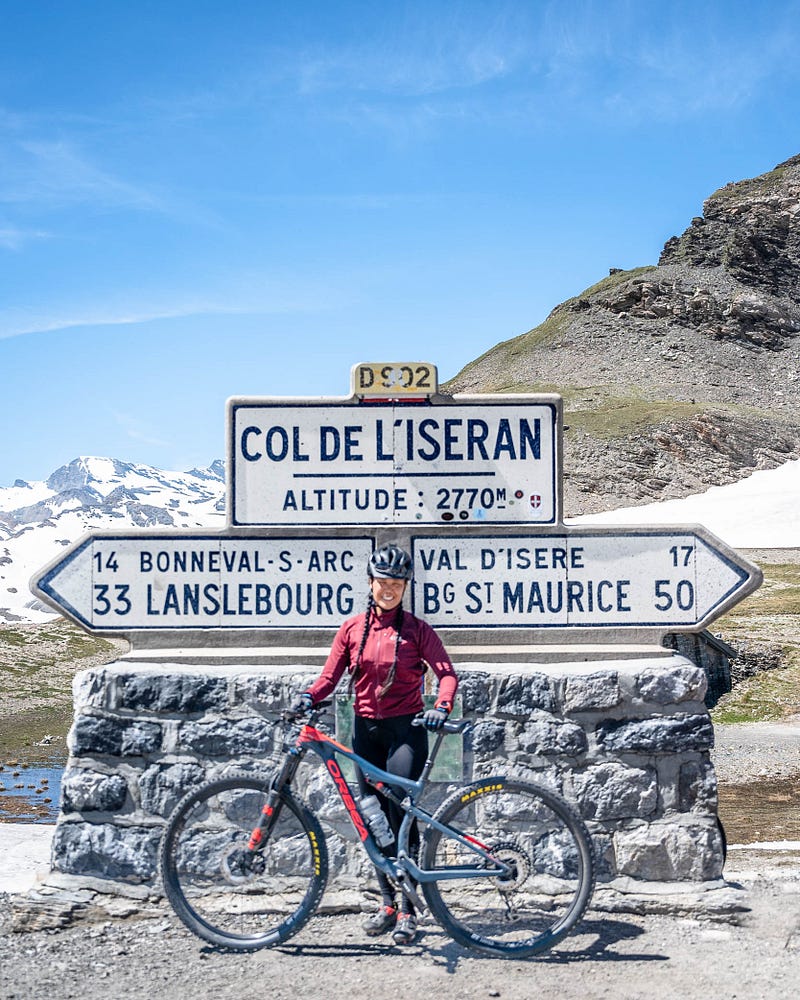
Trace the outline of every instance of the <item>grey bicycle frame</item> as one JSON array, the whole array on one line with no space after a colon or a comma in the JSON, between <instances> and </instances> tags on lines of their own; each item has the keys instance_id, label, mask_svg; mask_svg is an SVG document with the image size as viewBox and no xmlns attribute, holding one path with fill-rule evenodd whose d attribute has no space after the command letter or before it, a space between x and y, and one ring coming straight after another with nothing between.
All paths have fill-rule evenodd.
<instances>
[{"instance_id":1,"label":"grey bicycle frame","mask_svg":"<svg viewBox=\"0 0 800 1000\"><path fill-rule=\"evenodd\" d=\"M388 772L368 762L311 725L305 725L298 738L296 747L311 750L322 759L331 776L364 848L375 867L390 877L407 872L419 883L448 880L507 876L510 872L509 866L493 858L488 847L466 837L456 829L435 819L430 813L415 804L414 798L422 795L445 732L439 732L419 779L412 780ZM381 850L360 811L338 766L337 755L348 759L364 773L370 784L388 786L389 792L399 786L407 794L403 800L394 793L394 799L405 813L398 835L396 859L386 857ZM491 863L494 867L469 868L465 866L437 869L421 869L408 854L408 842L411 823L413 819L440 831L478 856ZM335 771L330 766L332 761Z\"/></svg>"}]
</instances>

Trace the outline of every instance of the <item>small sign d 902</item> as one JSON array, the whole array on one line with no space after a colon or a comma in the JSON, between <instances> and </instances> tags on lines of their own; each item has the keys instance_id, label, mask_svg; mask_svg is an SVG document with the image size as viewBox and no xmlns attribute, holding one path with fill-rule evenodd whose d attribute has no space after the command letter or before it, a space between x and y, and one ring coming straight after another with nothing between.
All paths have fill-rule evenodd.
<instances>
[{"instance_id":1,"label":"small sign d 902","mask_svg":"<svg viewBox=\"0 0 800 1000\"><path fill-rule=\"evenodd\" d=\"M392 398L407 396L421 397L433 395L438 391L436 366L429 363L417 362L396 362L392 363L361 363L353 366L351 373L351 391L353 395Z\"/></svg>"}]
</instances>

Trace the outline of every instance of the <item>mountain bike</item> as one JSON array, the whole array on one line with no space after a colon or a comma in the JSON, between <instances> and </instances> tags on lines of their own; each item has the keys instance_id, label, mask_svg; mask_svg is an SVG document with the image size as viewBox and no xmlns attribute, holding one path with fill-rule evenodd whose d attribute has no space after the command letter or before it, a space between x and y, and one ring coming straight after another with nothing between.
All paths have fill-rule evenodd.
<instances>
[{"instance_id":1,"label":"mountain bike","mask_svg":"<svg viewBox=\"0 0 800 1000\"><path fill-rule=\"evenodd\" d=\"M452 792L432 814L419 804L444 737L468 730L469 720L447 722L437 731L420 779L410 781L374 766L316 727L323 704L316 706L298 729L298 715L284 712L284 722L296 722L285 734L282 762L275 772L261 776L239 772L207 782L184 796L168 820L159 853L164 890L179 919L195 934L216 946L243 951L278 945L296 934L316 911L326 885L329 867L325 834L318 818L294 793L291 786L300 765L309 750L322 759L369 860L409 896L423 919L426 909L456 943L497 956L524 958L547 950L569 933L584 914L594 889L595 871L591 839L580 817L561 796L544 787L503 775L479 779ZM338 763L344 758L356 765L379 793L399 804L405 813L394 848L381 849L356 796ZM416 859L408 849L412 820L421 825L422 839Z\"/></svg>"}]
</instances>

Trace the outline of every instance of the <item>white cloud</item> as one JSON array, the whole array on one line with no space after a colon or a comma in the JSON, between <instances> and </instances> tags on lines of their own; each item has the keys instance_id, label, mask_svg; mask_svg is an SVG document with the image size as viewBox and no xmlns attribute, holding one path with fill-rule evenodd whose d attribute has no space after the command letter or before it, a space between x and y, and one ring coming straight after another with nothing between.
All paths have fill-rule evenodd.
<instances>
[{"instance_id":1,"label":"white cloud","mask_svg":"<svg viewBox=\"0 0 800 1000\"><path fill-rule=\"evenodd\" d=\"M130 326L154 321L215 315L276 315L325 311L352 301L370 274L348 275L334 273L318 276L307 276L252 270L206 278L198 276L197 285L203 292L138 288L132 296L117 296L99 304L65 303L46 309L8 308L0 312L0 339L84 327L109 326Z\"/></svg>"},{"instance_id":2,"label":"white cloud","mask_svg":"<svg viewBox=\"0 0 800 1000\"><path fill-rule=\"evenodd\" d=\"M0 169L0 201L7 203L65 204L89 202L96 205L113 206L163 212L165 207L157 196L139 186L129 183L98 167L73 142L25 139L6 147Z\"/></svg>"},{"instance_id":3,"label":"white cloud","mask_svg":"<svg viewBox=\"0 0 800 1000\"><path fill-rule=\"evenodd\" d=\"M34 241L50 238L50 234L44 231L38 230L26 230L13 227L4 227L0 229L0 248L15 251L22 249L27 244Z\"/></svg>"},{"instance_id":4,"label":"white cloud","mask_svg":"<svg viewBox=\"0 0 800 1000\"><path fill-rule=\"evenodd\" d=\"M152 428L134 415L121 412L114 412L113 417L116 422L123 430L127 438L138 443L144 444L156 447L169 447L172 442L166 441L156 436Z\"/></svg>"}]
</instances>

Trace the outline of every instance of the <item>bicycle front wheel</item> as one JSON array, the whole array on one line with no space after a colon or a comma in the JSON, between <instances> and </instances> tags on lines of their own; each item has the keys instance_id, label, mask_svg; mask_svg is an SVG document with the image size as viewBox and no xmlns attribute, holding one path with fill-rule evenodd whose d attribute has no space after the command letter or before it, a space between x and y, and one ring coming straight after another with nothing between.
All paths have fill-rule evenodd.
<instances>
[{"instance_id":1,"label":"bicycle front wheel","mask_svg":"<svg viewBox=\"0 0 800 1000\"><path fill-rule=\"evenodd\" d=\"M275 809L277 816L271 831L254 852L247 848L251 833L258 823L270 792L268 779L244 775L234 775L207 783L184 797L171 815L162 840L160 860L164 890L176 914L191 931L212 944L244 952L281 943L300 930L315 911L325 887L328 870L327 850L322 829L313 814L285 790Z\"/></svg>"},{"instance_id":2,"label":"bicycle front wheel","mask_svg":"<svg viewBox=\"0 0 800 1000\"><path fill-rule=\"evenodd\" d=\"M422 849L423 869L441 871L441 879L423 884L423 893L436 920L459 943L483 952L509 957L527 957L551 948L573 928L588 906L594 888L595 874L591 839L582 821L564 799L542 786L495 776L461 788L444 802L433 817L449 826L467 840L485 846L492 857L509 867L503 876L457 877L459 869L493 865L448 833L427 827Z\"/></svg>"}]
</instances>

